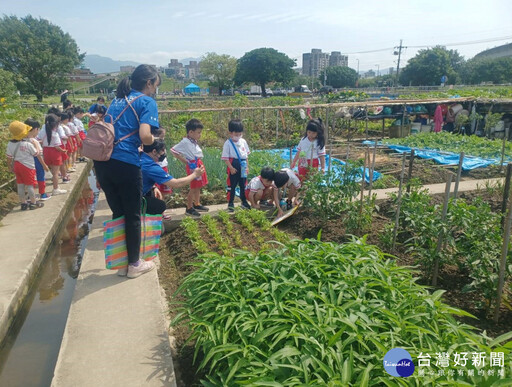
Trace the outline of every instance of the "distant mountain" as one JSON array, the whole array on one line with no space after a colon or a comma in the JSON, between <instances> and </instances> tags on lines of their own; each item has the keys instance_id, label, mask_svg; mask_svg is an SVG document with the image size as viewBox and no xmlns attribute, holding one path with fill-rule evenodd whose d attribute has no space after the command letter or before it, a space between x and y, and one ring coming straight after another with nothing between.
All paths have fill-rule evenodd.
<instances>
[{"instance_id":1,"label":"distant mountain","mask_svg":"<svg viewBox=\"0 0 512 387\"><path fill-rule=\"evenodd\" d=\"M92 73L98 74L105 73L111 73L120 71L120 66L137 66L141 63L130 61L120 61L114 60L108 57L104 57L99 55L86 55L83 64L85 67L90 69Z\"/></svg>"}]
</instances>

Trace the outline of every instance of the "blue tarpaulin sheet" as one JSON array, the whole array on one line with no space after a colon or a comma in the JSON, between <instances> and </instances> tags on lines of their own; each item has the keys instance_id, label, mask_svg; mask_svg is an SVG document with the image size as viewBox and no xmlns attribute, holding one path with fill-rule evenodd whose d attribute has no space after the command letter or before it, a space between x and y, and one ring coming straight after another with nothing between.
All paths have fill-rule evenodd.
<instances>
[{"instance_id":1,"label":"blue tarpaulin sheet","mask_svg":"<svg viewBox=\"0 0 512 387\"><path fill-rule=\"evenodd\" d=\"M276 153L280 155L284 162L280 167L289 167L290 157L290 149L276 149L264 151L261 152L269 152ZM331 166L331 171L341 176L343 172L344 161L332 157ZM365 181L369 183L370 179L369 173L369 169L367 167L364 172L365 177ZM380 173L374 170L373 175L373 182L381 177ZM326 172L328 168L330 155L326 155L325 157L326 167L325 165ZM297 151L296 146L292 151L292 159L296 155ZM361 175L364 169L361 166ZM295 170L298 171L297 167Z\"/></svg>"},{"instance_id":2,"label":"blue tarpaulin sheet","mask_svg":"<svg viewBox=\"0 0 512 387\"><path fill-rule=\"evenodd\" d=\"M458 165L460 156L458 153L437 151L437 150L412 148L405 146L399 145L383 144L378 141L378 145L385 145L389 148L399 153L410 153L412 149L415 149L415 156L425 159L430 159L442 165ZM501 161L496 159L488 159L466 155L465 155L463 160L462 169L466 171L472 170L478 168L484 168L491 165L500 164ZM374 141L364 141L363 145L374 145Z\"/></svg>"}]
</instances>

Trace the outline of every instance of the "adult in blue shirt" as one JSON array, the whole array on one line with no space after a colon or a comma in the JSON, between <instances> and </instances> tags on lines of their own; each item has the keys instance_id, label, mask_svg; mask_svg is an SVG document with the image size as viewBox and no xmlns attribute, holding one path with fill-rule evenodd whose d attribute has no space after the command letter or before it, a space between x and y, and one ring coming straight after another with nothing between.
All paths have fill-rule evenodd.
<instances>
[{"instance_id":1,"label":"adult in blue shirt","mask_svg":"<svg viewBox=\"0 0 512 387\"><path fill-rule=\"evenodd\" d=\"M148 65L139 65L130 76L121 80L117 88L117 94L110 106L105 117L106 123L114 120L115 136L115 143L125 135L130 135L115 145L109 161L94 161L94 165L98 182L105 193L108 204L113 213L113 220L124 215L125 221L126 244L129 264L127 269L117 271L119 275L126 275L130 278L135 278L151 270L155 267L153 262L147 262L140 259L141 225L142 180L140 154L138 150L141 144L148 145L152 144L155 139L150 130L159 128L158 113L156 101L152 98L161 82L160 76L155 68Z\"/></svg>"},{"instance_id":2,"label":"adult in blue shirt","mask_svg":"<svg viewBox=\"0 0 512 387\"><path fill-rule=\"evenodd\" d=\"M143 183L143 194L147 204L147 208L146 212L149 214L160 214L164 212L166 208L166 203L162 199L162 195L158 188L154 187L155 183L165 185L171 188L176 188L186 186L196 178L200 178L204 171L204 167L196 168L192 174L182 178L174 178L165 171L157 162L162 161L166 156L165 142L161 139L156 139L152 145L144 145L141 157L141 167Z\"/></svg>"},{"instance_id":3,"label":"adult in blue shirt","mask_svg":"<svg viewBox=\"0 0 512 387\"><path fill-rule=\"evenodd\" d=\"M105 106L105 101L104 97L101 96L97 98L97 102L90 106L90 107L88 110L89 113L92 114L96 112L96 109L98 105Z\"/></svg>"}]
</instances>

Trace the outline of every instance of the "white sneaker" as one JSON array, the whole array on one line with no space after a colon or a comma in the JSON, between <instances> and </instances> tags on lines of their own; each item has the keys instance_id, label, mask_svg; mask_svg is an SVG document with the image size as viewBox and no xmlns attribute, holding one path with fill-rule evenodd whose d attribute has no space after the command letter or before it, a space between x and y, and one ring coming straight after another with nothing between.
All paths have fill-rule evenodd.
<instances>
[{"instance_id":1,"label":"white sneaker","mask_svg":"<svg viewBox=\"0 0 512 387\"><path fill-rule=\"evenodd\" d=\"M67 193L67 190L61 189L54 189L52 192L52 196L59 195L59 194L63 194Z\"/></svg>"},{"instance_id":2,"label":"white sneaker","mask_svg":"<svg viewBox=\"0 0 512 387\"><path fill-rule=\"evenodd\" d=\"M128 278L136 278L143 274L148 272L154 269L155 268L155 264L153 262L149 261L139 260L139 266L129 265L127 275Z\"/></svg>"},{"instance_id":3,"label":"white sneaker","mask_svg":"<svg viewBox=\"0 0 512 387\"><path fill-rule=\"evenodd\" d=\"M119 276L127 276L128 271L128 267L122 269L118 269L117 274Z\"/></svg>"}]
</instances>

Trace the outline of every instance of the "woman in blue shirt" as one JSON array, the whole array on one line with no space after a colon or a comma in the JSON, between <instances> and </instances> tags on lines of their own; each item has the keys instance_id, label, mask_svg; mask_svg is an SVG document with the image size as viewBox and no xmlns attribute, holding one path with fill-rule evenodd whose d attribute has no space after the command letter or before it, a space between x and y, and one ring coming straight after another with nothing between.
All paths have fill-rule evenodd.
<instances>
[{"instance_id":1,"label":"woman in blue shirt","mask_svg":"<svg viewBox=\"0 0 512 387\"><path fill-rule=\"evenodd\" d=\"M112 102L105 117L105 122L114 122L115 134L115 145L110 160L106 161L94 161L94 165L97 179L106 196L107 201L115 219L124 215L125 219L126 244L129 264L127 269L118 270L118 275L126 275L130 278L135 278L155 268L154 263L140 260L141 224L142 180L140 155L138 150L141 144L148 145L152 144L155 139L151 132L159 127L157 106L156 101L152 98L161 82L160 76L155 68L148 65L139 65L129 77L125 78L118 84L116 97ZM130 136L116 144L119 139L126 135ZM128 103L129 105L125 112L119 116Z\"/></svg>"}]
</instances>

